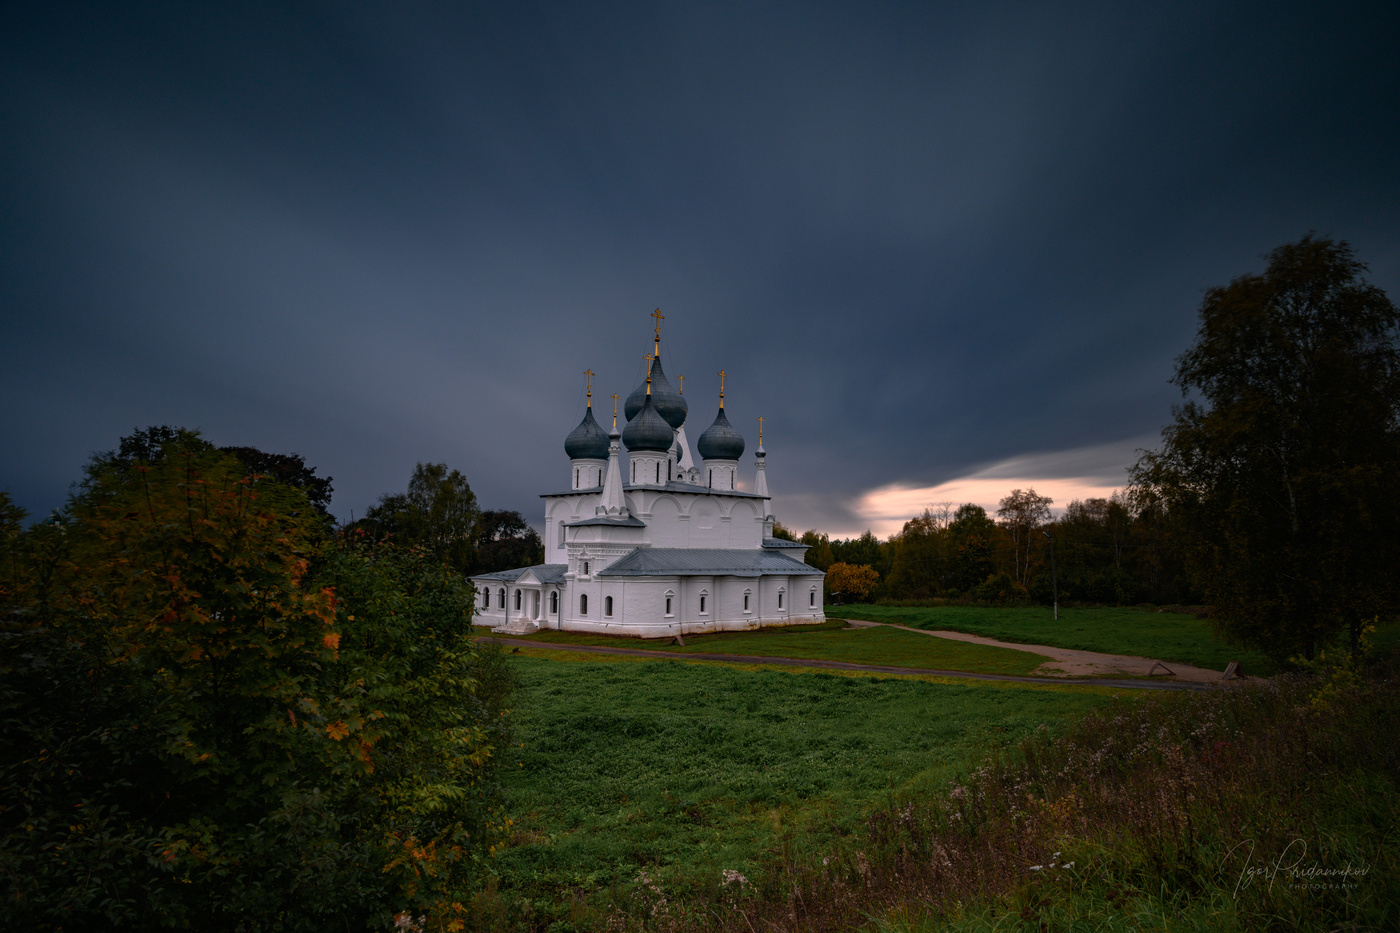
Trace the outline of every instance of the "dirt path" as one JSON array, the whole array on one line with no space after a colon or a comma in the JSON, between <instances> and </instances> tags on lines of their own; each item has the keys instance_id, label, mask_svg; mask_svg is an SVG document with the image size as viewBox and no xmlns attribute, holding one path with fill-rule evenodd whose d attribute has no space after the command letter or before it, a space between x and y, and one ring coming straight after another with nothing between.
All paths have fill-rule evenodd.
<instances>
[{"instance_id":1,"label":"dirt path","mask_svg":"<svg viewBox=\"0 0 1400 933\"><path fill-rule=\"evenodd\" d=\"M987 637L951 631L929 631L896 624L847 619L848 624L855 627L870 627L885 625L907 631L946 639L1031 652L1051 659L1034 670L1033 674L1049 677L1149 676L1154 665L1160 664L1172 673L1165 675L1159 667L1157 674L1163 683L1219 683L1222 679L1222 672L1192 666L1187 664L1133 656L1107 654L1085 650L1067 649L1051 646L1005 642Z\"/></svg>"},{"instance_id":2,"label":"dirt path","mask_svg":"<svg viewBox=\"0 0 1400 933\"><path fill-rule=\"evenodd\" d=\"M1163 678L1159 680L1121 680L1100 678L1089 680L1068 680L1057 677L1018 676L931 669L865 665L830 660L681 652L551 643L480 635L479 640L491 639L503 645L573 652L636 656L661 660L714 662L805 667L898 675L918 675L1069 686L1073 685L1155 690L1203 690L1206 685L1200 682L1181 682ZM860 623L861 627L882 623Z\"/></svg>"}]
</instances>

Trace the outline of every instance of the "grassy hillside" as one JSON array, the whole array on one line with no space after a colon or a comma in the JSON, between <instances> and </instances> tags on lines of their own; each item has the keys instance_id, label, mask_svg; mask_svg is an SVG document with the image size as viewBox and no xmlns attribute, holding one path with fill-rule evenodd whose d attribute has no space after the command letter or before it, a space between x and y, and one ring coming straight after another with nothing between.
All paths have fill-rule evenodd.
<instances>
[{"instance_id":1,"label":"grassy hillside","mask_svg":"<svg viewBox=\"0 0 1400 933\"><path fill-rule=\"evenodd\" d=\"M1228 645L1216 637L1208 620L1189 615L1134 608L1061 608L1058 623L1049 607L914 607L857 605L827 608L828 615L899 624L926 630L947 630L987 636L1009 642L1141 656L1185 663L1220 671L1232 660L1239 660L1245 673L1267 676L1278 672L1276 666L1260 652Z\"/></svg>"},{"instance_id":2,"label":"grassy hillside","mask_svg":"<svg viewBox=\"0 0 1400 933\"><path fill-rule=\"evenodd\" d=\"M481 897L474 908L479 925L508 922L544 930L550 923L579 924L614 905L637 905L653 885L673 896L716 897L724 869L758 879L775 853L809 850L858 831L863 815L886 800L929 795L979 756L1107 702L1109 690L941 683L918 680L744 669L724 665L613 661L578 655L524 656L511 659L522 684L515 712L522 764L507 782L515 836L497 860L500 888Z\"/></svg>"}]
</instances>

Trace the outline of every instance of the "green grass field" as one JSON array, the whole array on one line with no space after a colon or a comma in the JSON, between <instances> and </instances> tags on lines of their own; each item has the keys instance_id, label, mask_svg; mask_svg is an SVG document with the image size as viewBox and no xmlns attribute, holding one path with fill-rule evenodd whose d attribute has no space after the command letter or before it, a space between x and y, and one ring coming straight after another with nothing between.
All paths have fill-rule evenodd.
<instances>
[{"instance_id":1,"label":"green grass field","mask_svg":"<svg viewBox=\"0 0 1400 933\"><path fill-rule=\"evenodd\" d=\"M670 639L641 639L547 630L524 637L528 640L558 644L639 648L677 653L716 653L845 661L858 664L1023 675L1049 660L1044 656L1022 651L952 641L889 628L849 629L842 620L831 620L821 625L762 629L748 632L686 635L684 646L673 645Z\"/></svg>"},{"instance_id":2,"label":"green grass field","mask_svg":"<svg viewBox=\"0 0 1400 933\"><path fill-rule=\"evenodd\" d=\"M1262 653L1229 645L1216 638L1209 621L1190 615L1133 608L1062 608L1057 623L1048 607L910 607L855 605L827 608L828 616L894 623L926 630L947 630L987 636L1009 642L1141 656L1186 663L1213 670L1223 670L1230 661L1238 660L1246 674L1268 676L1277 673L1277 666Z\"/></svg>"},{"instance_id":3,"label":"green grass field","mask_svg":"<svg viewBox=\"0 0 1400 933\"><path fill-rule=\"evenodd\" d=\"M927 682L911 679L743 669L730 665L601 660L576 654L540 658L524 654L510 660L522 683L513 715L521 743L521 766L507 777L508 808L516 821L512 843L497 857L501 900L517 923L567 918L570 903L618 903L644 870L667 892L718 885L722 869L756 872L761 861L788 846L808 846L850 831L872 806L895 799L919 799L994 750L1014 743L1044 724L1055 725L1107 701L1110 690Z\"/></svg>"}]
</instances>

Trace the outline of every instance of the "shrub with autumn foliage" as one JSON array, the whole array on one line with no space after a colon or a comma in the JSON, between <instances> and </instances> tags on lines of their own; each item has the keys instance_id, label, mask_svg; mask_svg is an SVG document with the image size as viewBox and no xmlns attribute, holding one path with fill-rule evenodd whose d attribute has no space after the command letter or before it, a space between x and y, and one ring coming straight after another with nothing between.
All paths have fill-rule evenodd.
<instances>
[{"instance_id":1,"label":"shrub with autumn foliage","mask_svg":"<svg viewBox=\"0 0 1400 933\"><path fill-rule=\"evenodd\" d=\"M508 740L502 706L510 685L500 662L474 646L469 636L470 588L429 557L382 548L373 553L333 536L302 490L249 472L236 458L184 433L148 461L98 458L63 513L12 538L0 633L0 881L6 919L27 929L188 926L204 929L338 929L388 926L405 909L449 916L452 897L470 886L495 830L494 768Z\"/></svg>"}]
</instances>

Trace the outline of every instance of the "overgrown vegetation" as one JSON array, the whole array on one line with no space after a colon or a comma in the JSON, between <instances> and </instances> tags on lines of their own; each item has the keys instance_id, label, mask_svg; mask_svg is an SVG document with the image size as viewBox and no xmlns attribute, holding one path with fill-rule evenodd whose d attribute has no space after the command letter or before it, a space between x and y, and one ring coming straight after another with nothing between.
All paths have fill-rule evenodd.
<instances>
[{"instance_id":1,"label":"overgrown vegetation","mask_svg":"<svg viewBox=\"0 0 1400 933\"><path fill-rule=\"evenodd\" d=\"M474 922L484 929L603 929L616 909L644 924L655 906L652 885L710 908L724 903L723 871L760 879L780 854L814 853L859 830L864 816L890 799L934 795L970 759L1109 701L1107 689L1044 688L746 669L725 665L619 660L549 652L547 658L512 657L523 685L516 712L523 766L505 780L515 824L510 844L498 858L499 886L474 902Z\"/></svg>"},{"instance_id":2,"label":"overgrown vegetation","mask_svg":"<svg viewBox=\"0 0 1400 933\"><path fill-rule=\"evenodd\" d=\"M1275 930L1394 929L1400 922L1400 751L1391 737L1400 732L1400 687L1393 662L1368 674L1345 669L1208 693L1151 697L1147 702L1100 707L1061 737L1040 731L1013 751L994 749L971 770L933 793L894 793L847 838L827 838L815 849L779 844L753 872L715 875L709 895L680 897L649 875L610 929L695 931L980 930Z\"/></svg>"}]
</instances>

